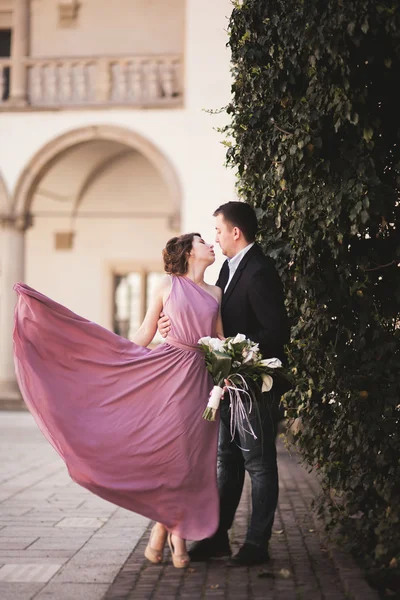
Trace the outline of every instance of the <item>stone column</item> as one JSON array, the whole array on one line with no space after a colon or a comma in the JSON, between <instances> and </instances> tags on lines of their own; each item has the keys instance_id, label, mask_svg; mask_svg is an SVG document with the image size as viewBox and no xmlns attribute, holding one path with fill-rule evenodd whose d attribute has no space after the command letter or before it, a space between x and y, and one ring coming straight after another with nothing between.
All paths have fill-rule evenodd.
<instances>
[{"instance_id":1,"label":"stone column","mask_svg":"<svg viewBox=\"0 0 400 600\"><path fill-rule=\"evenodd\" d=\"M0 284L0 408L19 409L24 406L19 392L16 380L13 361L13 352L12 337L14 310L16 299L16 295L12 288L17 281L23 280L24 274L24 244L25 230L27 225L25 218L0 217L1 237L2 248L0 254L1 267Z\"/></svg>"},{"instance_id":2,"label":"stone column","mask_svg":"<svg viewBox=\"0 0 400 600\"><path fill-rule=\"evenodd\" d=\"M11 57L10 93L9 104L17 106L24 106L27 102L27 69L24 60L29 54L30 12L30 0L14 0L12 24Z\"/></svg>"}]
</instances>

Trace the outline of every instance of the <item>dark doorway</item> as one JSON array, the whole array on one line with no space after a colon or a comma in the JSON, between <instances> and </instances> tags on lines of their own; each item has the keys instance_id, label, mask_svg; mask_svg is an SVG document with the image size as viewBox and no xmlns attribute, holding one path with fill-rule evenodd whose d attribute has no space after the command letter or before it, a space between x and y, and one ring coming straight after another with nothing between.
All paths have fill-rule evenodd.
<instances>
[{"instance_id":1,"label":"dark doorway","mask_svg":"<svg viewBox=\"0 0 400 600\"><path fill-rule=\"evenodd\" d=\"M0 58L9 58L11 50L11 29L0 29ZM0 102L5 100L9 97L9 93L10 71L9 66L2 69L0 65L0 77L3 79L0 82L0 90L2 90L2 97L0 98Z\"/></svg>"}]
</instances>

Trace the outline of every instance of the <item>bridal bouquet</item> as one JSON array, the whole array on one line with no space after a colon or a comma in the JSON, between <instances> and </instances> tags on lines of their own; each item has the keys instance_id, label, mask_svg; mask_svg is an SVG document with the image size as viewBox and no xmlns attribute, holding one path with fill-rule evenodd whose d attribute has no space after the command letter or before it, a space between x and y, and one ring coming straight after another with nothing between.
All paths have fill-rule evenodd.
<instances>
[{"instance_id":1,"label":"bridal bouquet","mask_svg":"<svg viewBox=\"0 0 400 600\"><path fill-rule=\"evenodd\" d=\"M217 338L203 337L198 342L205 355L206 366L212 377L215 385L211 393L207 407L202 415L204 419L214 421L223 394L225 390L229 391L232 413L231 430L246 421L251 433L255 436L250 424L249 418L242 400L241 395L247 396L250 402L249 414L251 411L254 392L248 384L252 381L256 382L261 388L261 392L267 392L272 388L274 371L279 372L284 378L289 379L278 358L263 359L259 350L259 345L246 338L242 333L238 335L221 340ZM226 386L225 380L229 380Z\"/></svg>"}]
</instances>

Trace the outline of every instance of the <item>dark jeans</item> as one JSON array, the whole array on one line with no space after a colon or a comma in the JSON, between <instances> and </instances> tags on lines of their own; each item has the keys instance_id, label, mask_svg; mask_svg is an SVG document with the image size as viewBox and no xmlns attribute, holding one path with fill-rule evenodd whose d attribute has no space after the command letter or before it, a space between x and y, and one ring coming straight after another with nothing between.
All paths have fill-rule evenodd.
<instances>
[{"instance_id":1,"label":"dark jeans","mask_svg":"<svg viewBox=\"0 0 400 600\"><path fill-rule=\"evenodd\" d=\"M258 417L254 406L250 418L257 440L247 433L241 434L236 433L232 442L230 430L230 410L228 401L221 402L220 409L221 418L218 453L218 484L220 496L220 522L218 531L216 535L226 533L231 527L241 497L246 470L249 474L251 480L252 502L252 513L246 538L246 542L263 548L267 548L271 534L278 497L278 477L276 447L275 443L279 410L278 401L274 397L271 391L263 394L257 403Z\"/></svg>"}]
</instances>

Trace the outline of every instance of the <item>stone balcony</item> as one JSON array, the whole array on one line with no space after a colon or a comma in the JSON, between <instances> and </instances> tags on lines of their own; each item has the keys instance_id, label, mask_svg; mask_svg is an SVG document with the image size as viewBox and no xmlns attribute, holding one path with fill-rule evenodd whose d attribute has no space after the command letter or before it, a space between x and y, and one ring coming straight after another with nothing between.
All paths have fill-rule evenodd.
<instances>
[{"instance_id":1,"label":"stone balcony","mask_svg":"<svg viewBox=\"0 0 400 600\"><path fill-rule=\"evenodd\" d=\"M13 102L13 62L9 59L0 59L0 111L20 109L60 109L74 107L105 107L128 106L138 108L180 108L183 104L182 59L180 55L134 55L130 56L60 58L27 58L23 60L24 78L26 99Z\"/></svg>"}]
</instances>

